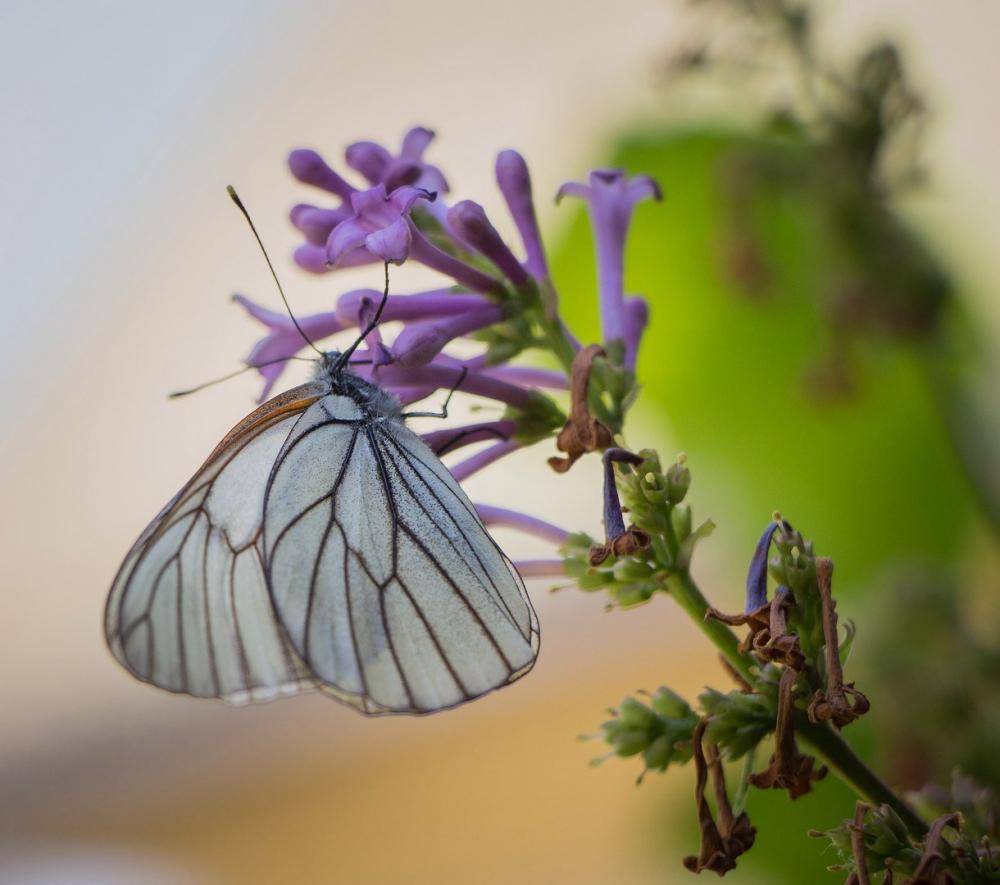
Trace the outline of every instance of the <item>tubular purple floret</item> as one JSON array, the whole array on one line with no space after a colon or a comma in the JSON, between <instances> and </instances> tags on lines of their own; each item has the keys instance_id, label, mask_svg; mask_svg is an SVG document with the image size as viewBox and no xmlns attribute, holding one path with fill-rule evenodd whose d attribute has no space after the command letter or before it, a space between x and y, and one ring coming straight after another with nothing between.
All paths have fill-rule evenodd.
<instances>
[{"instance_id":1,"label":"tubular purple floret","mask_svg":"<svg viewBox=\"0 0 1000 885\"><path fill-rule=\"evenodd\" d=\"M380 326L375 326L365 338L365 343L372 356L372 366L377 367L391 363L394 359L391 350L384 344ZM383 293L374 292L370 295L364 295L359 300L356 315L356 323L359 329L366 329L369 325L375 319Z\"/></svg>"},{"instance_id":2,"label":"tubular purple floret","mask_svg":"<svg viewBox=\"0 0 1000 885\"><path fill-rule=\"evenodd\" d=\"M406 322L420 321L458 315L481 308L493 306L493 302L479 295L453 292L449 289L438 289L409 295L388 295L381 320L385 322L399 321ZM356 316L361 301L366 298L381 299L382 293L374 289L359 289L342 294L336 303L336 313L344 321Z\"/></svg>"},{"instance_id":3,"label":"tubular purple floret","mask_svg":"<svg viewBox=\"0 0 1000 885\"><path fill-rule=\"evenodd\" d=\"M316 151L309 149L298 149L291 152L288 158L288 166L294 177L303 183L314 186L335 194L345 200L349 200L356 189L331 168Z\"/></svg>"},{"instance_id":4,"label":"tubular purple floret","mask_svg":"<svg viewBox=\"0 0 1000 885\"><path fill-rule=\"evenodd\" d=\"M409 257L414 226L409 222L409 214L416 200L434 200L437 194L415 187L398 187L390 193L382 183L369 189L352 193L350 200L353 215L336 226L331 233L327 242L327 261L334 266L342 266L345 258L358 249L365 249L379 260L400 265Z\"/></svg>"},{"instance_id":5,"label":"tubular purple floret","mask_svg":"<svg viewBox=\"0 0 1000 885\"><path fill-rule=\"evenodd\" d=\"M637 296L632 296L625 299L624 306L624 342L625 346L624 365L628 369L634 371L642 337L649 320L649 308L648 303L644 298Z\"/></svg>"},{"instance_id":6,"label":"tubular purple floret","mask_svg":"<svg viewBox=\"0 0 1000 885\"><path fill-rule=\"evenodd\" d=\"M535 388L543 388L559 390L569 390L569 381L564 373L552 370L527 366L498 365L491 367L486 367L481 370L482 374L517 385Z\"/></svg>"},{"instance_id":7,"label":"tubular purple floret","mask_svg":"<svg viewBox=\"0 0 1000 885\"><path fill-rule=\"evenodd\" d=\"M430 387L396 387L391 391L397 398L404 407L425 399L436 392L438 388Z\"/></svg>"},{"instance_id":8,"label":"tubular purple floret","mask_svg":"<svg viewBox=\"0 0 1000 885\"><path fill-rule=\"evenodd\" d=\"M449 469L455 479L461 482L480 470L520 448L520 444L512 440L497 443L460 462Z\"/></svg>"},{"instance_id":9,"label":"tubular purple floret","mask_svg":"<svg viewBox=\"0 0 1000 885\"><path fill-rule=\"evenodd\" d=\"M634 465L642 463L641 456L621 448L612 447L605 450L603 457L604 473L604 509L605 543L591 547L589 560L591 565L596 566L605 561L608 556L620 556L633 554L648 548L650 541L649 535L635 526L625 527L617 488L614 463L624 463Z\"/></svg>"},{"instance_id":10,"label":"tubular purple floret","mask_svg":"<svg viewBox=\"0 0 1000 885\"><path fill-rule=\"evenodd\" d=\"M290 209L289 218L293 226L305 236L308 243L315 246L325 246L328 238L334 227L342 221L350 217L351 211L347 205L334 209L325 209L307 204L299 204Z\"/></svg>"},{"instance_id":11,"label":"tubular purple floret","mask_svg":"<svg viewBox=\"0 0 1000 885\"><path fill-rule=\"evenodd\" d=\"M475 507L485 525L513 528L559 546L565 544L569 537L569 533L559 527L541 519L508 509L477 503Z\"/></svg>"},{"instance_id":12,"label":"tubular purple floret","mask_svg":"<svg viewBox=\"0 0 1000 885\"><path fill-rule=\"evenodd\" d=\"M411 239L410 254L418 262L451 278L464 287L485 294L501 294L505 289L499 281L440 249L428 240L410 220Z\"/></svg>"},{"instance_id":13,"label":"tubular purple floret","mask_svg":"<svg viewBox=\"0 0 1000 885\"><path fill-rule=\"evenodd\" d=\"M567 573L564 560L554 560L538 559L534 560L527 560L515 561L513 565L522 578L556 578L565 577Z\"/></svg>"},{"instance_id":14,"label":"tubular purple floret","mask_svg":"<svg viewBox=\"0 0 1000 885\"><path fill-rule=\"evenodd\" d=\"M487 327L503 319L503 310L495 305L490 304L453 316L409 324L398 335L392 345L392 351L398 364L406 367L423 365L431 361L453 339Z\"/></svg>"},{"instance_id":15,"label":"tubular purple floret","mask_svg":"<svg viewBox=\"0 0 1000 885\"><path fill-rule=\"evenodd\" d=\"M259 366L258 371L266 382L259 398L260 403L266 400L274 385L285 369L287 363L274 361L293 357L306 346L301 333L287 313L273 311L256 304L244 296L237 294L232 298L253 317L265 325L268 330L267 334L254 345L245 361L248 366ZM303 331L314 343L343 330L344 326L333 312L303 316L298 322Z\"/></svg>"},{"instance_id":16,"label":"tubular purple floret","mask_svg":"<svg viewBox=\"0 0 1000 885\"><path fill-rule=\"evenodd\" d=\"M348 166L358 172L373 185L384 182L384 175L393 159L389 151L379 144L369 141L359 141L348 146L345 151L345 160Z\"/></svg>"},{"instance_id":17,"label":"tubular purple floret","mask_svg":"<svg viewBox=\"0 0 1000 885\"><path fill-rule=\"evenodd\" d=\"M520 235L526 253L525 268L532 276L541 281L548 281L549 273L534 206L530 176L526 162L518 152L513 150L504 150L498 154L495 166L496 180Z\"/></svg>"},{"instance_id":18,"label":"tubular purple floret","mask_svg":"<svg viewBox=\"0 0 1000 885\"><path fill-rule=\"evenodd\" d=\"M470 200L464 200L457 203L448 210L447 217L450 226L460 239L494 263L515 286L521 287L528 281L528 274L493 226L481 205Z\"/></svg>"},{"instance_id":19,"label":"tubular purple floret","mask_svg":"<svg viewBox=\"0 0 1000 885\"><path fill-rule=\"evenodd\" d=\"M510 440L517 431L517 422L507 419L494 420L429 432L421 435L422 440L439 456L456 450L467 445L485 441Z\"/></svg>"},{"instance_id":20,"label":"tubular purple floret","mask_svg":"<svg viewBox=\"0 0 1000 885\"><path fill-rule=\"evenodd\" d=\"M625 340L624 281L624 248L632 211L638 202L649 197L659 200L661 196L658 185L650 176L637 176L629 180L622 169L604 169L591 172L588 185L571 181L561 186L557 194L557 202L567 195L584 199L587 203L593 231L598 268L602 330L606 345Z\"/></svg>"},{"instance_id":21,"label":"tubular purple floret","mask_svg":"<svg viewBox=\"0 0 1000 885\"><path fill-rule=\"evenodd\" d=\"M474 371L462 375L463 364L457 361L433 362L423 366L408 367L395 364L380 367L374 372L368 361L372 359L372 354L360 350L351 361L351 369L359 375L377 382L380 387L396 388L401 387L424 387L439 390L451 390L462 379L458 389L463 393L468 393L493 399L518 409L528 409L534 404L538 393Z\"/></svg>"},{"instance_id":22,"label":"tubular purple floret","mask_svg":"<svg viewBox=\"0 0 1000 885\"><path fill-rule=\"evenodd\" d=\"M325 246L317 246L307 243L296 248L293 255L295 263L304 270L317 274L325 274L334 269L329 263L327 257L327 250ZM380 263L380 259L363 247L354 250L342 257L338 265L341 268Z\"/></svg>"},{"instance_id":23,"label":"tubular purple floret","mask_svg":"<svg viewBox=\"0 0 1000 885\"><path fill-rule=\"evenodd\" d=\"M745 613L748 614L767 604L767 591L768 557L773 537L779 526L778 521L772 521L765 529L757 544L749 566L746 581Z\"/></svg>"}]
</instances>

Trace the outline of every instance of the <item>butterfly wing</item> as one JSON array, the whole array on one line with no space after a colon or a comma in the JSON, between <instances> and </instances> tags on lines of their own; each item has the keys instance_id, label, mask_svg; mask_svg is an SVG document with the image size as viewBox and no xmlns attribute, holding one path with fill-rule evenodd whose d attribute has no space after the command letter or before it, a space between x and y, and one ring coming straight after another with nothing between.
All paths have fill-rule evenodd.
<instances>
[{"instance_id":1,"label":"butterfly wing","mask_svg":"<svg viewBox=\"0 0 1000 885\"><path fill-rule=\"evenodd\" d=\"M105 635L113 655L137 678L171 691L202 697L219 697L235 703L267 699L312 687L312 681L284 637L267 592L260 541L264 491L273 462L295 422L327 389L314 383L301 386L272 399L243 420L222 441L200 469L144 531L127 556L114 581L105 611Z\"/></svg>"},{"instance_id":2,"label":"butterfly wing","mask_svg":"<svg viewBox=\"0 0 1000 885\"><path fill-rule=\"evenodd\" d=\"M263 539L268 582L274 605L291 644L324 689L366 713L426 713L460 704L517 679L532 667L538 650L538 625L520 577L487 532L461 487L426 445L398 420L366 418L350 398L330 394L313 404L291 432L275 462L265 497Z\"/></svg>"}]
</instances>

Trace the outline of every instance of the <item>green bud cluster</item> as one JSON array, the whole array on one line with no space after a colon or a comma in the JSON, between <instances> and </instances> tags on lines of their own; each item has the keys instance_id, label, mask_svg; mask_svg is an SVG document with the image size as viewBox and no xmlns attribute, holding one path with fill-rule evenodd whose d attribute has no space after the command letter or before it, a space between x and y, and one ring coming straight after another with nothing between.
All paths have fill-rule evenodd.
<instances>
[{"instance_id":1,"label":"green bud cluster","mask_svg":"<svg viewBox=\"0 0 1000 885\"><path fill-rule=\"evenodd\" d=\"M978 841L984 838L995 840L1000 836L1000 799L992 789L982 786L956 768L952 774L952 780L949 789L934 785L927 785L919 791L911 792L907 797L920 815L927 820L933 820L947 813L955 811L962 813L964 835Z\"/></svg>"},{"instance_id":2,"label":"green bud cluster","mask_svg":"<svg viewBox=\"0 0 1000 885\"><path fill-rule=\"evenodd\" d=\"M625 414L634 402L639 390L634 373L622 366L624 354L624 345L620 342L613 342L608 345L607 358L599 358L594 361L591 371L588 388L588 399L592 412L606 422L612 433L620 433L623 427Z\"/></svg>"},{"instance_id":3,"label":"green bud cluster","mask_svg":"<svg viewBox=\"0 0 1000 885\"><path fill-rule=\"evenodd\" d=\"M622 701L613 718L602 725L604 739L612 748L615 755L626 757L642 754L646 770L664 771L671 763L682 764L688 761L692 754L692 736L699 717L684 700L666 687L662 687L645 703L630 697Z\"/></svg>"},{"instance_id":4,"label":"green bud cluster","mask_svg":"<svg viewBox=\"0 0 1000 885\"><path fill-rule=\"evenodd\" d=\"M617 557L611 556L598 566L592 566L589 561L590 551L597 542L586 533L573 533L561 549L567 575L575 581L577 587L586 592L607 591L615 606L626 608L645 603L662 586L654 564L643 552L633 556Z\"/></svg>"},{"instance_id":5,"label":"green bud cluster","mask_svg":"<svg viewBox=\"0 0 1000 885\"><path fill-rule=\"evenodd\" d=\"M868 871L873 874L880 873L885 870L887 861L891 864L894 876L912 874L920 860L922 850L910 839L905 825L896 812L886 804L866 809L860 826ZM856 872L857 867L850 837L855 826L854 822L845 820L838 826L826 831L810 831L810 835L819 838L826 837L840 858L840 863L828 867L831 871Z\"/></svg>"},{"instance_id":6,"label":"green bud cluster","mask_svg":"<svg viewBox=\"0 0 1000 885\"><path fill-rule=\"evenodd\" d=\"M728 693L709 688L699 696L700 707L710 718L706 731L706 739L718 745L727 760L736 760L754 748L775 729L778 705L778 682L780 678L780 669L771 663L762 668L760 678L753 694L735 690Z\"/></svg>"},{"instance_id":7,"label":"green bud cluster","mask_svg":"<svg viewBox=\"0 0 1000 885\"><path fill-rule=\"evenodd\" d=\"M534 391L525 407L521 408L509 407L504 411L503 418L515 421L517 425L516 440L523 445L530 445L550 436L565 423L565 415L553 400L544 394Z\"/></svg>"},{"instance_id":8,"label":"green bud cluster","mask_svg":"<svg viewBox=\"0 0 1000 885\"><path fill-rule=\"evenodd\" d=\"M686 571L690 564L695 545L715 528L711 521L706 521L694 528L691 507L685 501L691 482L690 470L686 465L686 456L682 454L664 471L654 450L643 450L638 453L644 460L638 466L620 465L617 469L618 486L624 507L629 511L631 521L650 536L652 557L657 568L668 573Z\"/></svg>"},{"instance_id":9,"label":"green bud cluster","mask_svg":"<svg viewBox=\"0 0 1000 885\"><path fill-rule=\"evenodd\" d=\"M658 591L666 591L665 579L673 573L688 570L696 543L714 530L714 523L706 521L694 528L690 506L684 502L692 479L682 454L665 471L661 467L657 452L644 449L638 453L644 460L635 467L624 464L616 465L616 479L623 506L631 522L650 537L650 548L633 555L620 557L610 556L597 567L589 563L590 548L597 542L586 534L573 534L562 549L566 571L580 589L588 592L603 590L608 592L614 605L625 608L645 603Z\"/></svg>"},{"instance_id":10,"label":"green bud cluster","mask_svg":"<svg viewBox=\"0 0 1000 885\"><path fill-rule=\"evenodd\" d=\"M779 521L780 526L773 539L774 554L769 558L769 572L777 582L791 589L796 603L789 613L789 629L798 635L802 652L822 670L822 656L820 652L824 644L822 617L822 604L816 577L816 557L812 541L805 540L800 532Z\"/></svg>"}]
</instances>

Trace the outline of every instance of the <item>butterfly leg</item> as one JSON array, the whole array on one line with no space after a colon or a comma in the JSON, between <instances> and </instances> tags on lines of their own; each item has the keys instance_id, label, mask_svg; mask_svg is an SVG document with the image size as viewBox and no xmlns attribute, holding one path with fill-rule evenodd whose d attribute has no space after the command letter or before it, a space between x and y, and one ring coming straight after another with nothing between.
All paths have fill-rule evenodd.
<instances>
[{"instance_id":1,"label":"butterfly leg","mask_svg":"<svg viewBox=\"0 0 1000 885\"><path fill-rule=\"evenodd\" d=\"M405 419L421 417L429 417L445 419L448 417L448 407L454 393L458 390L464 381L468 373L468 366L463 366L460 374L456 382L447 394L446 398L441 410L437 412L404 412L401 417Z\"/></svg>"}]
</instances>

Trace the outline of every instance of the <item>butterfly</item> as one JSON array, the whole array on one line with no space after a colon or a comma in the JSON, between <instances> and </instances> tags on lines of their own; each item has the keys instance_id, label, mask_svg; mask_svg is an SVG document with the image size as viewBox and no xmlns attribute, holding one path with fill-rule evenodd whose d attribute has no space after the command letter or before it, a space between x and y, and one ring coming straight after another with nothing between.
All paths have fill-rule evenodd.
<instances>
[{"instance_id":1,"label":"butterfly","mask_svg":"<svg viewBox=\"0 0 1000 885\"><path fill-rule=\"evenodd\" d=\"M378 321L379 311L369 327L345 353L322 353L313 380L274 397L245 418L225 436L198 471L151 522L127 554L113 582L105 610L104 630L111 653L136 678L169 691L239 703L263 700L317 688L367 714L427 713L455 706L515 681L533 667L539 644L538 622L519 574L486 529L464 491L432 450L405 424L406 415L395 396L353 372L347 359Z\"/></svg>"}]
</instances>

